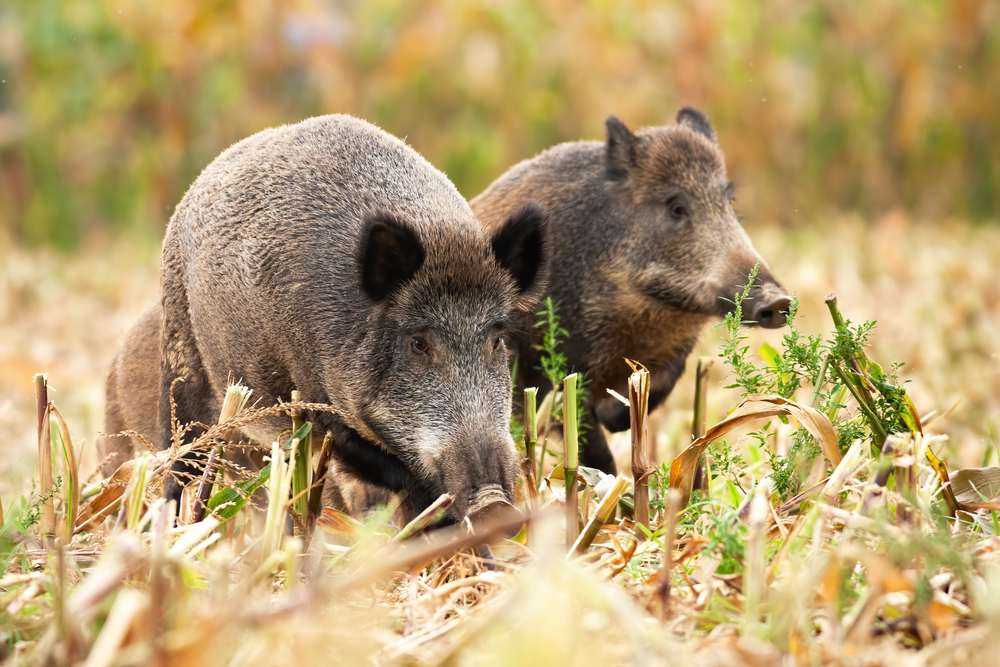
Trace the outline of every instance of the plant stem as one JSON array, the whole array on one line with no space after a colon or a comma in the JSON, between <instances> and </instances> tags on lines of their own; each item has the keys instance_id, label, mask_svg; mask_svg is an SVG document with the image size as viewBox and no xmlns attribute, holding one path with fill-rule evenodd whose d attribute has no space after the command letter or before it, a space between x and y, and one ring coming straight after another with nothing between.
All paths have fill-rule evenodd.
<instances>
[{"instance_id":1,"label":"plant stem","mask_svg":"<svg viewBox=\"0 0 1000 667\"><path fill-rule=\"evenodd\" d=\"M650 528L650 519L647 471L649 466L647 453L648 447L648 417L649 371L640 367L628 379L631 432L631 465L634 483L634 505L633 514L637 529L634 534L642 542ZM645 530L637 528L641 524Z\"/></svg>"},{"instance_id":2,"label":"plant stem","mask_svg":"<svg viewBox=\"0 0 1000 667\"><path fill-rule=\"evenodd\" d=\"M547 456L548 434L552 412L552 408L557 397L557 392L555 387L544 398L538 412L542 417L539 431L542 435L542 446L538 462L538 478L540 479L544 474L544 464ZM541 481L537 488L540 488Z\"/></svg>"},{"instance_id":3,"label":"plant stem","mask_svg":"<svg viewBox=\"0 0 1000 667\"><path fill-rule=\"evenodd\" d=\"M707 397L708 373L715 360L710 357L701 357L698 361L696 372L695 396L692 427L692 442L705 434L707 426ZM711 497L708 454L702 456L698 469L695 474L694 488L709 490L709 497Z\"/></svg>"},{"instance_id":4,"label":"plant stem","mask_svg":"<svg viewBox=\"0 0 1000 667\"><path fill-rule=\"evenodd\" d=\"M331 431L326 431L317 461L315 474L320 483L310 491L308 505L308 521L306 522L307 532L309 536L313 534L316 522L322 508L322 498L326 481L327 472L332 451L333 436Z\"/></svg>"},{"instance_id":5,"label":"plant stem","mask_svg":"<svg viewBox=\"0 0 1000 667\"><path fill-rule=\"evenodd\" d=\"M270 560L280 547L283 534L285 500L288 496L290 488L290 478L294 475L295 457L291 456L286 464L284 457L284 451L276 439L272 444L271 455L271 472L269 484L268 506L265 521L260 558L262 566L270 564Z\"/></svg>"},{"instance_id":6,"label":"plant stem","mask_svg":"<svg viewBox=\"0 0 1000 667\"><path fill-rule=\"evenodd\" d=\"M524 390L525 449L526 459L526 468L525 473L527 480L529 501L533 509L537 496L537 487L538 467L535 456L535 451L537 443L537 388L532 387Z\"/></svg>"},{"instance_id":7,"label":"plant stem","mask_svg":"<svg viewBox=\"0 0 1000 667\"><path fill-rule=\"evenodd\" d=\"M150 454L146 453L138 457L129 481L128 502L123 510L126 514L126 527L130 530L138 532L142 529L138 524L141 516L145 498L145 493L148 481L148 471Z\"/></svg>"},{"instance_id":8,"label":"plant stem","mask_svg":"<svg viewBox=\"0 0 1000 667\"><path fill-rule=\"evenodd\" d=\"M822 386L824 383L831 355L828 352L824 357L822 365L818 375L813 381L814 387L814 391L810 406L814 408L818 407Z\"/></svg>"},{"instance_id":9,"label":"plant stem","mask_svg":"<svg viewBox=\"0 0 1000 667\"><path fill-rule=\"evenodd\" d=\"M764 543L766 534L766 523L769 517L768 506L767 485L760 483L753 491L749 506L749 518L750 532L747 542L744 575L746 602L745 600L745 632L749 635L756 631L760 618L760 610L766 578L765 571Z\"/></svg>"},{"instance_id":10,"label":"plant stem","mask_svg":"<svg viewBox=\"0 0 1000 667\"><path fill-rule=\"evenodd\" d=\"M412 520L395 536L390 541L390 543L398 543L407 540L423 531L426 528L440 521L446 514L448 508L454 503L454 497L447 493L442 495Z\"/></svg>"},{"instance_id":11,"label":"plant stem","mask_svg":"<svg viewBox=\"0 0 1000 667\"><path fill-rule=\"evenodd\" d=\"M827 304L836 328L841 328L845 326L845 322L842 315L839 311L837 304L837 298L835 293L830 293L825 298L825 303Z\"/></svg>"},{"instance_id":12,"label":"plant stem","mask_svg":"<svg viewBox=\"0 0 1000 667\"><path fill-rule=\"evenodd\" d=\"M861 380L857 388L865 398L865 403L870 406L873 398L864 383L870 383L866 369L868 362L867 356L862 349L857 348L852 351L845 351L844 360L850 368ZM845 321L837 306L837 296L833 293L829 293L825 300L838 333L847 331ZM856 393L852 388L852 393Z\"/></svg>"},{"instance_id":13,"label":"plant stem","mask_svg":"<svg viewBox=\"0 0 1000 667\"><path fill-rule=\"evenodd\" d=\"M578 430L576 408L576 392L577 374L573 373L564 379L563 404L565 455L564 464L566 496L566 544L570 545L575 542L579 533L579 527L577 490L578 452Z\"/></svg>"},{"instance_id":14,"label":"plant stem","mask_svg":"<svg viewBox=\"0 0 1000 667\"><path fill-rule=\"evenodd\" d=\"M620 474L616 479L613 487L602 499L593 515L587 523L585 528L573 544L567 555L567 559L574 554L579 554L585 552L604 524L608 523L614 515L619 501L624 494L628 487L628 478Z\"/></svg>"},{"instance_id":15,"label":"plant stem","mask_svg":"<svg viewBox=\"0 0 1000 667\"><path fill-rule=\"evenodd\" d=\"M216 460L220 461L224 455L224 443L230 438L227 432L220 440L221 441L217 448L211 450L200 482L192 516L192 522L198 522L204 519L207 511L207 505L221 465L216 465ZM218 423L222 423L234 417L243 410L252 392L249 388L238 383L228 385Z\"/></svg>"},{"instance_id":16,"label":"plant stem","mask_svg":"<svg viewBox=\"0 0 1000 667\"><path fill-rule=\"evenodd\" d=\"M661 620L666 620L670 593L670 575L673 568L673 551L676 534L676 524L680 501L680 492L676 489L670 489L667 495L663 553L661 567L657 574L657 591L660 604Z\"/></svg>"},{"instance_id":17,"label":"plant stem","mask_svg":"<svg viewBox=\"0 0 1000 667\"><path fill-rule=\"evenodd\" d=\"M538 505L538 477L540 473L540 463L536 462L535 452L537 441L537 388L532 387L524 389L524 418L525 458L524 467L526 491L526 502L529 512L533 512ZM526 543L529 547L535 545L533 524L529 521L526 525Z\"/></svg>"},{"instance_id":18,"label":"plant stem","mask_svg":"<svg viewBox=\"0 0 1000 667\"><path fill-rule=\"evenodd\" d=\"M48 546L55 535L55 521L53 491L50 426L47 392L47 374L41 373L34 376L36 398L38 433L39 496L44 499L42 503L44 540Z\"/></svg>"},{"instance_id":19,"label":"plant stem","mask_svg":"<svg viewBox=\"0 0 1000 667\"><path fill-rule=\"evenodd\" d=\"M304 525L308 523L307 519L309 504L308 495L301 493L309 488L312 482L311 476L312 470L311 464L312 454L312 436L311 429L296 443L292 442L294 449L290 454L296 458L295 473L292 480L292 496L299 496L294 504L293 511L298 514ZM293 426L292 430L295 434L305 424L300 410L293 410L291 414ZM301 402L302 398L301 393L297 390L292 390L291 395L291 402Z\"/></svg>"},{"instance_id":20,"label":"plant stem","mask_svg":"<svg viewBox=\"0 0 1000 667\"><path fill-rule=\"evenodd\" d=\"M63 455L66 463L67 485L63 487L64 497L66 504L64 521L63 544L68 545L73 536L80 498L79 479L79 468L68 426L58 409L53 403L49 407L50 417L55 416L58 426L57 431L63 451ZM2 525L2 511L0 511L0 525Z\"/></svg>"},{"instance_id":21,"label":"plant stem","mask_svg":"<svg viewBox=\"0 0 1000 667\"><path fill-rule=\"evenodd\" d=\"M885 441L887 434L881 422L870 406L859 393L853 382L847 375L847 371L841 368L840 364L834 363L833 366L835 372L851 393L859 405L866 418L873 433L873 445L880 450Z\"/></svg>"}]
</instances>

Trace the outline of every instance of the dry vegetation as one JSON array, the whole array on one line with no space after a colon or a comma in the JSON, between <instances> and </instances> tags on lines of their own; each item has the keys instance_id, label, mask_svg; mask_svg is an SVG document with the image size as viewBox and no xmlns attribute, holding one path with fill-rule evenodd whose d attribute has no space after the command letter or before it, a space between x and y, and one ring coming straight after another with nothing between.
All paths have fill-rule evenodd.
<instances>
[{"instance_id":1,"label":"dry vegetation","mask_svg":"<svg viewBox=\"0 0 1000 667\"><path fill-rule=\"evenodd\" d=\"M493 562L461 549L468 536L443 530L401 541L383 512L358 523L327 515L311 544L255 522L248 510L220 526L215 518L175 528L168 507L156 500L156 478L164 458L146 460L148 493L127 492L126 510L54 547L40 539L40 529L54 519L56 536L65 533L63 487L53 515L27 527L27 513L42 506L30 480L37 453L33 373L47 371L78 452L100 427L103 370L129 322L155 293L155 260L114 248L72 259L15 249L6 251L0 281L0 496L6 516L0 582L0 650L11 664L289 664L335 660L339 664L664 664L690 660L700 664L956 664L988 657L1000 618L1000 547L991 500L1000 492L985 476L959 499L969 511L950 521L926 448L946 460L951 470L983 465L998 409L1000 291L991 268L1000 264L1000 239L992 228L954 224L925 226L894 214L868 225L846 217L817 223L809 231L751 230L759 249L801 303L797 329L826 336L832 328L823 296L836 291L844 314L853 321L878 320L867 352L887 369L892 360L906 361L900 376L924 423L963 400L921 437L893 440L896 451L880 459L865 443L800 485L803 497L768 490L768 450L788 450L795 424L773 424L765 444L743 434L768 420L748 424L713 444L714 483L671 523L666 478L650 475L653 539L638 539L630 520L606 525L583 556L566 557L560 512L535 510L527 545L512 540L493 544ZM670 462L690 442L694 363L684 381L650 421L657 462ZM741 391L721 389L728 367L717 360L709 375L708 424L719 422L741 401ZM81 525L94 502L142 485L122 479L82 501ZM746 343L753 354L764 341L780 349L781 332L753 331ZM702 338L701 355L717 356L723 329L712 329ZM614 439L621 469L629 470L628 433ZM560 501L561 483L544 483L540 503ZM83 477L98 465L88 443L79 459ZM840 416L857 416L858 405L849 397ZM794 398L809 405L812 387L806 386ZM60 429L52 422L57 462ZM893 471L888 485L879 472Z\"/></svg>"}]
</instances>

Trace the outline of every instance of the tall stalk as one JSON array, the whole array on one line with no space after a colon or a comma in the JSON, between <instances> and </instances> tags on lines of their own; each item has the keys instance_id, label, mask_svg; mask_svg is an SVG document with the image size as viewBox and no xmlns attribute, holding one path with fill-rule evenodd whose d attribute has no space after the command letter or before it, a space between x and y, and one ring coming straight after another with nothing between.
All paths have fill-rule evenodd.
<instances>
[{"instance_id":1,"label":"tall stalk","mask_svg":"<svg viewBox=\"0 0 1000 667\"><path fill-rule=\"evenodd\" d=\"M538 465L536 461L535 452L537 441L537 413L536 408L538 388L533 387L524 389L524 416L525 432L524 436L525 452L525 474L527 486L527 496L530 510L534 508L537 500L537 489Z\"/></svg>"},{"instance_id":2,"label":"tall stalk","mask_svg":"<svg viewBox=\"0 0 1000 667\"><path fill-rule=\"evenodd\" d=\"M567 555L568 560L572 555L585 553L588 548L603 526L611 521L614 517L620 500L628 488L628 478L623 475L618 475L612 488L604 497L599 504L593 515L589 518L583 531L574 542Z\"/></svg>"},{"instance_id":3,"label":"tall stalk","mask_svg":"<svg viewBox=\"0 0 1000 667\"><path fill-rule=\"evenodd\" d=\"M680 502L680 492L676 489L670 489L667 495L665 512L666 516L663 520L664 531L662 563L657 575L657 592L659 600L662 621L666 619L669 606L670 590L670 575L674 565L673 552L676 535L676 525Z\"/></svg>"},{"instance_id":4,"label":"tall stalk","mask_svg":"<svg viewBox=\"0 0 1000 667\"><path fill-rule=\"evenodd\" d=\"M710 357L701 357L698 361L695 379L696 383L692 427L692 442L704 435L707 427L707 399L708 377L709 370L714 363L714 359ZM710 464L709 455L705 454L702 458L695 476L694 488L711 491Z\"/></svg>"},{"instance_id":5,"label":"tall stalk","mask_svg":"<svg viewBox=\"0 0 1000 667\"><path fill-rule=\"evenodd\" d=\"M745 612L744 617L746 634L754 634L758 628L766 578L765 563L765 546L767 522L769 518L768 480L765 479L755 487L750 498L749 507L749 521L750 529L746 549L746 557L744 569L745 603Z\"/></svg>"},{"instance_id":6,"label":"tall stalk","mask_svg":"<svg viewBox=\"0 0 1000 667\"><path fill-rule=\"evenodd\" d=\"M55 535L56 526L55 521L53 490L50 426L47 392L47 374L41 373L34 376L36 399L38 434L39 495L42 500L41 506L42 510L44 536L47 545Z\"/></svg>"},{"instance_id":7,"label":"tall stalk","mask_svg":"<svg viewBox=\"0 0 1000 667\"><path fill-rule=\"evenodd\" d=\"M68 545L73 536L80 498L79 477L79 468L71 436L67 423L55 405L49 405L50 423L53 415L56 419L58 426L56 433L59 439L65 463L66 475L63 486L63 495L65 502L65 514L62 533L63 544ZM0 511L0 522L2 522L2 511Z\"/></svg>"},{"instance_id":8,"label":"tall stalk","mask_svg":"<svg viewBox=\"0 0 1000 667\"><path fill-rule=\"evenodd\" d=\"M268 504L265 521L260 561L262 569L270 569L272 556L280 547L284 524L284 511L290 488L290 479L294 473L295 457L291 456L286 464L284 457L284 451L276 439L272 444L270 467L271 471L269 482Z\"/></svg>"},{"instance_id":9,"label":"tall stalk","mask_svg":"<svg viewBox=\"0 0 1000 667\"><path fill-rule=\"evenodd\" d=\"M297 513L305 526L309 507L309 497L304 491L309 488L312 482L312 434L310 428L300 440L291 442L293 448L291 455L296 458L292 483L292 495L297 498L294 504L293 511ZM293 426L293 434L298 433L305 423L300 410L293 410L291 414ZM292 402L298 402L302 400L301 393L297 390L292 390L291 395Z\"/></svg>"},{"instance_id":10,"label":"tall stalk","mask_svg":"<svg viewBox=\"0 0 1000 667\"><path fill-rule=\"evenodd\" d=\"M540 428L536 429L542 435L542 444L540 453L538 459L538 466L537 475L540 479L544 474L544 466L548 453L548 434L552 419L552 413L554 404L559 393L554 387L553 390L547 393L538 409L537 414L541 416L541 420L536 415L536 424L540 422ZM540 488L536 484L536 489Z\"/></svg>"},{"instance_id":11,"label":"tall stalk","mask_svg":"<svg viewBox=\"0 0 1000 667\"><path fill-rule=\"evenodd\" d=\"M531 387L524 390L523 406L524 410L524 433L525 455L524 467L525 485L525 498L528 511L532 514L538 505L538 478L541 472L541 463L536 460L536 453L538 433L537 404L537 387ZM536 545L533 522L528 521L525 527L526 544L531 547Z\"/></svg>"},{"instance_id":12,"label":"tall stalk","mask_svg":"<svg viewBox=\"0 0 1000 667\"><path fill-rule=\"evenodd\" d=\"M637 526L635 533L640 541L645 539L650 529L650 514L647 472L649 468L648 453L648 420L649 372L644 368L633 365L634 371L629 378L628 382L631 431L631 464L634 487L634 519ZM637 529L640 524L644 529Z\"/></svg>"},{"instance_id":13,"label":"tall stalk","mask_svg":"<svg viewBox=\"0 0 1000 667\"><path fill-rule=\"evenodd\" d=\"M327 472L332 451L332 432L327 431L324 436L315 470L315 478L318 482L309 493L308 510L308 520L306 524L307 535L312 535L321 509Z\"/></svg>"},{"instance_id":14,"label":"tall stalk","mask_svg":"<svg viewBox=\"0 0 1000 667\"><path fill-rule=\"evenodd\" d=\"M578 504L577 493L578 482L577 478L578 466L578 431L576 402L577 374L573 373L564 379L563 404L565 452L564 464L566 496L566 544L568 548L575 542L579 534Z\"/></svg>"}]
</instances>

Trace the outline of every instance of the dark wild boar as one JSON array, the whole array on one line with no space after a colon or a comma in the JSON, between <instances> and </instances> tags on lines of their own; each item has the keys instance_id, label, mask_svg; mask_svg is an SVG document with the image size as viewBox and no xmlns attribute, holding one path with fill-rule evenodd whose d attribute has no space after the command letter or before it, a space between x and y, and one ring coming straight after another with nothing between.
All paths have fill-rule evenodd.
<instances>
[{"instance_id":1,"label":"dark wild boar","mask_svg":"<svg viewBox=\"0 0 1000 667\"><path fill-rule=\"evenodd\" d=\"M752 245L732 208L733 193L714 129L704 114L686 107L677 115L677 125L646 128L634 133L615 117L608 117L606 142L584 141L561 144L513 167L470 203L477 216L492 229L498 229L523 200L536 201L546 210L552 259L548 295L558 302L561 321L570 334L564 350L571 368L588 373L595 402L586 415L592 426L597 419L614 432L629 427L628 408L605 396L609 387L624 393L628 370L622 359L627 357L645 364L652 373L651 408L663 402L684 370L685 362L705 324L731 310L733 297L746 285L748 274L759 261L760 268L743 316L771 329L784 325L790 299ZM518 341L520 386L547 385L538 367L537 334ZM616 465L600 429L592 428L580 461L612 473ZM533 319L525 317L521 323L528 329Z\"/></svg>"},{"instance_id":2,"label":"dark wild boar","mask_svg":"<svg viewBox=\"0 0 1000 667\"><path fill-rule=\"evenodd\" d=\"M231 147L207 167L180 202L166 233L161 261L161 298L131 331L108 378L108 431L132 426L152 404L159 410L154 430L160 448L170 446L170 385L177 376L186 379L174 387L178 421L211 423L218 415L228 378L242 378L264 405L287 399L296 388L306 401L332 404L345 414L310 414L316 428L333 432L337 468L372 486L405 493L413 511L419 511L444 491L455 495L451 519L495 513L512 502L516 470L515 449L509 433L511 389L507 332L513 314L536 303L544 289L546 258L543 215L536 205L518 207L488 235L449 180L404 143L369 124L349 116L326 116L262 132ZM257 422L242 430L253 441L267 445L289 426L286 418ZM129 390L130 377L146 382L155 375L156 393ZM154 373L136 368L152 358L160 365ZM179 487L172 481L167 494L179 496ZM189 462L174 472L194 472Z\"/></svg>"}]
</instances>

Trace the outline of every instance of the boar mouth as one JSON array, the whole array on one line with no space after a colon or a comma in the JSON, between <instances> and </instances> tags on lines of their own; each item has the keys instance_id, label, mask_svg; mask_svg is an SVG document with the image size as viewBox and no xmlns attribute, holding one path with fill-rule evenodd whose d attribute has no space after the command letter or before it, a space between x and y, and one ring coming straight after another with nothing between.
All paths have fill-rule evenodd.
<instances>
[{"instance_id":1,"label":"boar mouth","mask_svg":"<svg viewBox=\"0 0 1000 667\"><path fill-rule=\"evenodd\" d=\"M640 281L639 289L644 295L670 309L686 313L712 314L712 308L710 304L705 302L707 294L697 295L690 292L674 282L672 277L653 276L649 279Z\"/></svg>"},{"instance_id":2,"label":"boar mouth","mask_svg":"<svg viewBox=\"0 0 1000 667\"><path fill-rule=\"evenodd\" d=\"M517 520L523 518L522 513L509 502L507 494L499 484L491 484L482 487L476 492L474 500L467 511L466 516L476 532L481 532L499 524L512 524ZM511 528L506 537L511 537L517 533L518 529Z\"/></svg>"},{"instance_id":3,"label":"boar mouth","mask_svg":"<svg viewBox=\"0 0 1000 667\"><path fill-rule=\"evenodd\" d=\"M443 493L456 494L457 488L449 489L448 485L460 488L465 484L451 485L421 475L395 454L376 444L368 441L356 433L352 434L338 445L335 453L339 463L345 465L346 471L365 482L385 488L401 496L415 516L427 508ZM492 482L476 486L468 494L458 493L460 502L452 505L443 521L437 525L442 526L460 522L467 518L476 532L500 523L512 522L522 514L510 503L510 493L499 483ZM458 504L467 505L464 510Z\"/></svg>"}]
</instances>

